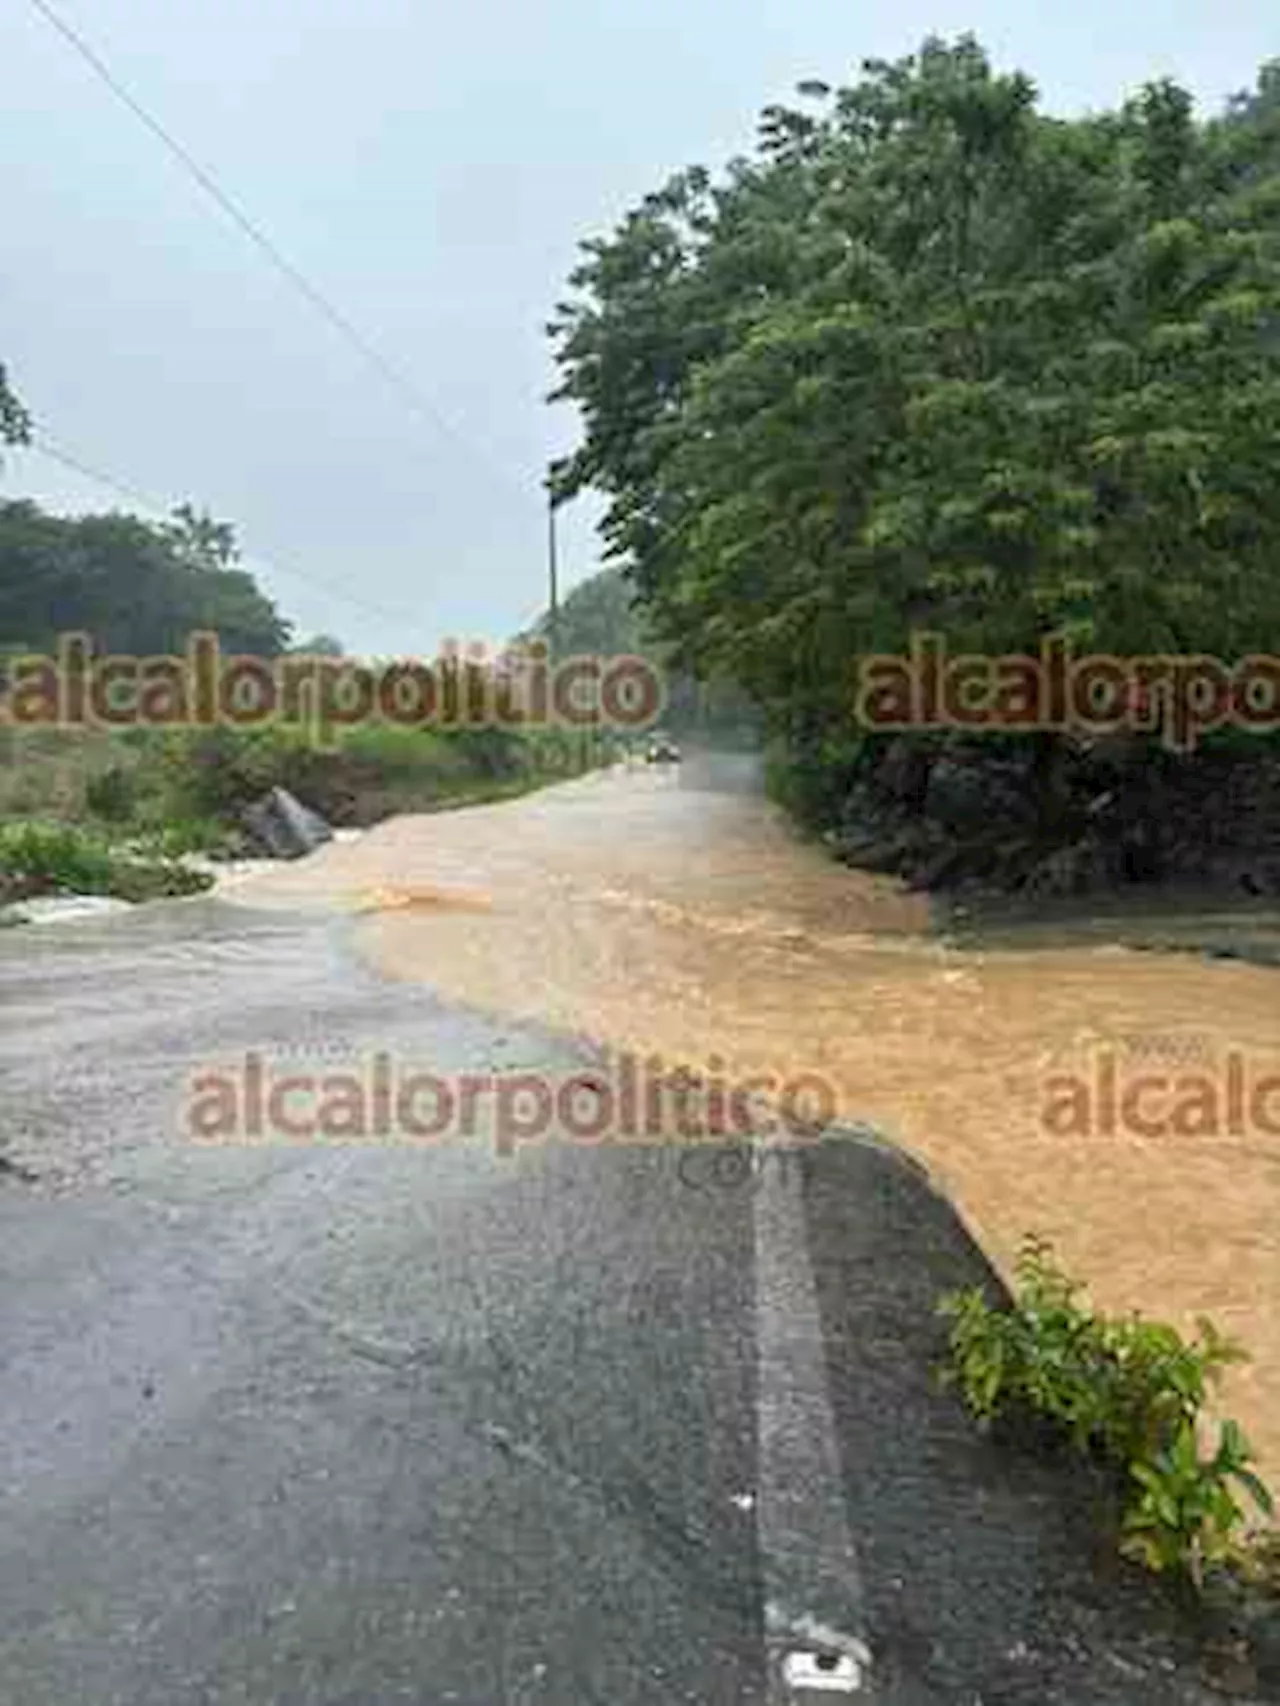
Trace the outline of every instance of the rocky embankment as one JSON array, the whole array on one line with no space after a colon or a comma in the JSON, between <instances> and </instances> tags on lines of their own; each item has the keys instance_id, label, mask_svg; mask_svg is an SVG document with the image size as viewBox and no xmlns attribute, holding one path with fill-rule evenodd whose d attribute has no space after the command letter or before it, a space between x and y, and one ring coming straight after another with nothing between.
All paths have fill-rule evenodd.
<instances>
[{"instance_id":1,"label":"rocky embankment","mask_svg":"<svg viewBox=\"0 0 1280 1706\"><path fill-rule=\"evenodd\" d=\"M853 784L827 840L839 857L854 867L901 876L914 888L944 892L966 891L1046 897L1102 894L1146 887L1181 887L1237 899L1280 896L1280 762L1249 755L1204 753L1190 757L1118 743L1063 748L1048 779L1030 750L997 752L978 744L928 756L899 742L888 749L876 769Z\"/></svg>"}]
</instances>

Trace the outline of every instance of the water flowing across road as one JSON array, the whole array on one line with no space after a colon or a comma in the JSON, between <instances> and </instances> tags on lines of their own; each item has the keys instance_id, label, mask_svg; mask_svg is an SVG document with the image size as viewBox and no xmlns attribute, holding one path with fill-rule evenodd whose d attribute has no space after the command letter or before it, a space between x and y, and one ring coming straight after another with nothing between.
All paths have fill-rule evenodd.
<instances>
[{"instance_id":1,"label":"water flowing across road","mask_svg":"<svg viewBox=\"0 0 1280 1706\"><path fill-rule=\"evenodd\" d=\"M1280 1071L1280 974L1269 968L1190 955L1127 952L1110 924L1083 937L1045 931L1035 940L958 946L931 927L929 903L886 880L850 872L798 837L757 793L699 785L698 772L612 771L489 808L388 821L358 843L331 847L305 863L246 878L228 892L245 904L348 910L354 944L382 973L490 1011L588 1036L610 1047L730 1078L820 1076L846 1116L868 1121L926 1162L997 1262L1008 1270L1025 1231L1047 1235L1105 1308L1139 1308L1188 1325L1202 1312L1249 1345L1255 1362L1232 1377L1225 1398L1260 1448L1273 1478L1280 1472L1280 1138L1247 1121L1239 1132L1152 1137L1093 1118L1090 1130L1055 1136L1042 1119L1052 1075L1067 1073L1094 1087L1100 1057L1218 1082L1233 1058L1251 1072Z\"/></svg>"}]
</instances>

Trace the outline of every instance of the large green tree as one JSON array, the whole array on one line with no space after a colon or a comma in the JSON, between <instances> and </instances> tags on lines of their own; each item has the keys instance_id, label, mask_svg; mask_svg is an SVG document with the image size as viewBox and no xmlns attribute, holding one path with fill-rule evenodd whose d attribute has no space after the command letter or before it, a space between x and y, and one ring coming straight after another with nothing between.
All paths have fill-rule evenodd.
<instances>
[{"instance_id":1,"label":"large green tree","mask_svg":"<svg viewBox=\"0 0 1280 1706\"><path fill-rule=\"evenodd\" d=\"M140 654L171 654L181 651L192 631L216 631L226 651L270 655L280 652L288 637L288 625L248 572L239 567L233 530L187 509L176 512L172 523L157 526L127 514L56 517L25 501L0 505L0 650L48 650L63 632L88 632L103 651Z\"/></svg>"},{"instance_id":2,"label":"large green tree","mask_svg":"<svg viewBox=\"0 0 1280 1706\"><path fill-rule=\"evenodd\" d=\"M132 516L117 513L68 518L49 515L32 502L0 503L0 651L50 649L63 632L88 632L103 651L161 654L180 651L191 631L217 631L226 650L267 655L279 652L288 639L289 627L249 573L240 568L234 528L186 505L176 508L169 522L157 526ZM31 441L31 421L0 364L0 444L22 445Z\"/></svg>"},{"instance_id":3,"label":"large green tree","mask_svg":"<svg viewBox=\"0 0 1280 1706\"><path fill-rule=\"evenodd\" d=\"M764 113L757 151L715 179L701 168L683 173L639 206L609 238L589 243L552 327L565 397L581 411L581 448L554 472L563 494L594 485L608 495L604 533L664 632L693 663L732 671L788 730L816 740L850 734L851 666L858 654L905 646L912 629L942 631L954 651L1030 649L1045 631L1067 629L1092 648L1120 652L1273 650L1280 631L1280 489L1280 67L1207 124L1176 85L1155 83L1115 112L1068 122L1041 113L1029 78L997 72L971 38L931 42L900 63L868 62L853 85Z\"/></svg>"},{"instance_id":4,"label":"large green tree","mask_svg":"<svg viewBox=\"0 0 1280 1706\"><path fill-rule=\"evenodd\" d=\"M529 636L554 643L558 656L578 655L617 656L646 652L653 645L637 606L634 592L620 571L608 568L577 583L560 604L554 624L550 611L542 613Z\"/></svg>"}]
</instances>

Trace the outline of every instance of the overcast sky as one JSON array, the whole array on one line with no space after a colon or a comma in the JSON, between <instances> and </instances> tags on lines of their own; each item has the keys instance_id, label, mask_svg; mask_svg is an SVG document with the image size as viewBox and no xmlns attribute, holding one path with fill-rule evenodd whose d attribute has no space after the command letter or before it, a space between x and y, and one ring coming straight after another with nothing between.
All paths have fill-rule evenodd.
<instances>
[{"instance_id":1,"label":"overcast sky","mask_svg":"<svg viewBox=\"0 0 1280 1706\"><path fill-rule=\"evenodd\" d=\"M1057 113L1112 105L1147 78L1172 74L1214 107L1280 49L1275 0L1089 0L1043 8L1020 0L879 4L864 0L645 0L50 0L148 109L186 146L289 257L430 401L443 426L421 420L269 266L27 0L2 0L0 42L7 120L0 132L3 216L0 256L0 358L49 439L85 463L166 505L188 498L237 524L248 560L301 632L334 631L355 651L429 652L441 638L499 639L526 623L544 602L545 546L540 482L548 457L568 447L573 420L542 401L553 377L543 328L584 237L601 231L670 172L694 161L713 165L750 146L756 112L807 75L841 81L863 57L906 54L927 34L974 30L1002 66L1027 70ZM0 492L76 511L124 505L112 492L25 451L5 457ZM597 566L588 506L563 524L566 583Z\"/></svg>"}]
</instances>

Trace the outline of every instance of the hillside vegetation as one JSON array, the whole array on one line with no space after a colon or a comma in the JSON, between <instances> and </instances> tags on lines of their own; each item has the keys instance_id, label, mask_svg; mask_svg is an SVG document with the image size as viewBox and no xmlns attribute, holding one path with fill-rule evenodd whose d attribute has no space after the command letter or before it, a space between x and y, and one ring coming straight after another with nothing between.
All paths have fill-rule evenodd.
<instances>
[{"instance_id":1,"label":"hillside vegetation","mask_svg":"<svg viewBox=\"0 0 1280 1706\"><path fill-rule=\"evenodd\" d=\"M564 397L581 411L582 443L553 473L562 497L592 486L608 497L604 536L677 664L738 682L761 708L775 739L777 787L800 815L844 836L852 854L934 883L973 877L1011 886L1071 887L1199 873L1280 890L1275 736L1229 731L1178 753L1156 736L872 729L857 712L857 660L905 651L922 630L942 637L950 654L1034 654L1048 635L1108 656L1275 654L1280 610L1280 62L1216 115L1199 116L1184 89L1158 81L1115 110L1067 120L1044 113L1028 76L996 70L975 40L931 41L900 63L869 62L849 86L806 85L800 105L765 109L755 152L718 173L693 167L653 191L608 236L588 242L552 328Z\"/></svg>"}]
</instances>

